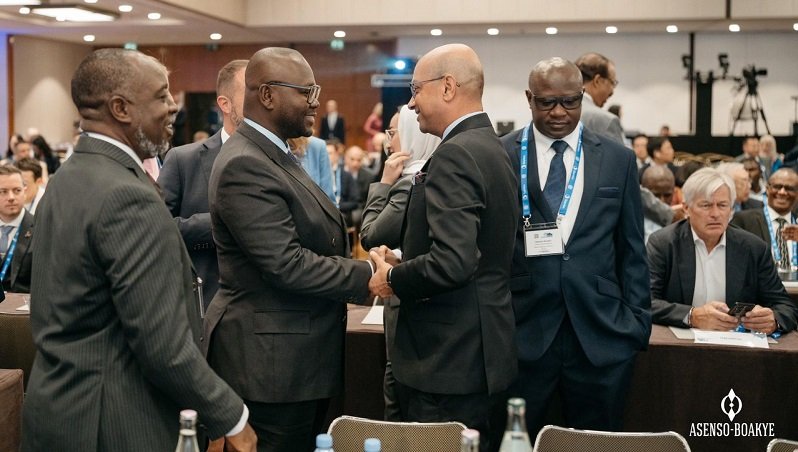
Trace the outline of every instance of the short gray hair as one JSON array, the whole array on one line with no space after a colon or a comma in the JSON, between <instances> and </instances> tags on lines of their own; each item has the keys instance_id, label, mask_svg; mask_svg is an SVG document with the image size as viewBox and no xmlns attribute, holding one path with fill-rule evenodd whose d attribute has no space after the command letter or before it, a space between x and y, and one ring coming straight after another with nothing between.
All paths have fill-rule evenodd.
<instances>
[{"instance_id":1,"label":"short gray hair","mask_svg":"<svg viewBox=\"0 0 798 452\"><path fill-rule=\"evenodd\" d=\"M730 200L733 204L736 198L736 193L734 181L729 175L720 169L710 168L702 168L691 175L685 182L682 188L683 193L686 204L691 205L694 199L701 197L708 200L718 189L725 185L729 188L730 194Z\"/></svg>"}]
</instances>

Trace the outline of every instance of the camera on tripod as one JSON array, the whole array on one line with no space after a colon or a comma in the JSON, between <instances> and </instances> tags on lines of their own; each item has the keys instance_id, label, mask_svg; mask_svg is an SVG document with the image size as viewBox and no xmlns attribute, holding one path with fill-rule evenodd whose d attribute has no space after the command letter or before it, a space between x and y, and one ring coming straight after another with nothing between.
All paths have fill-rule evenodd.
<instances>
[{"instance_id":1,"label":"camera on tripod","mask_svg":"<svg viewBox=\"0 0 798 452\"><path fill-rule=\"evenodd\" d=\"M757 77L759 76L763 77L767 76L768 72L766 68L760 68L758 69L752 64L744 67L742 71L743 78L739 80L741 84L740 89L744 85L742 84L743 80L748 88L748 92L752 94L756 93L756 89L758 85Z\"/></svg>"},{"instance_id":2,"label":"camera on tripod","mask_svg":"<svg viewBox=\"0 0 798 452\"><path fill-rule=\"evenodd\" d=\"M770 134L770 130L766 118L761 99L758 93L758 84L757 77L765 77L768 73L767 69L763 68L758 68L753 64L745 65L742 71L742 77L735 77L734 79L738 84L737 90L739 94L744 88L748 88L743 96L738 98L737 102L733 103L732 108L732 114L733 122L730 133L733 136L737 123L741 120L749 120L753 121L754 131L754 135L759 135L758 126L758 121L761 117L768 134Z\"/></svg>"}]
</instances>

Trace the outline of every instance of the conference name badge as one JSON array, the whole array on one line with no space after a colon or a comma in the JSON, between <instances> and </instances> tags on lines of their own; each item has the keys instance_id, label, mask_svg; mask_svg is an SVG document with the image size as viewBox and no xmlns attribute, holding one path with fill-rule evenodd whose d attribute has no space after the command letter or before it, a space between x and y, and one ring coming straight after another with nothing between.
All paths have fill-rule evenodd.
<instances>
[{"instance_id":1,"label":"conference name badge","mask_svg":"<svg viewBox=\"0 0 798 452\"><path fill-rule=\"evenodd\" d=\"M564 247L561 233L556 223L541 223L537 224L532 224L525 228L524 233L524 237L525 253L526 257L532 257L552 255L560 255L564 253Z\"/></svg>"}]
</instances>

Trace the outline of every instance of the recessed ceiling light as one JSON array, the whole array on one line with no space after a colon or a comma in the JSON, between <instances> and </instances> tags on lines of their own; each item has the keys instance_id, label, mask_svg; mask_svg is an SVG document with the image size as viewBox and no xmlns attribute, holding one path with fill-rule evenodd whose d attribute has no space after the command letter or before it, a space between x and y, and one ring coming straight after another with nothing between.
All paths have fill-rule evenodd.
<instances>
[{"instance_id":1,"label":"recessed ceiling light","mask_svg":"<svg viewBox=\"0 0 798 452\"><path fill-rule=\"evenodd\" d=\"M94 4L98 2L98 0L84 0L85 3L90 4Z\"/></svg>"},{"instance_id":2,"label":"recessed ceiling light","mask_svg":"<svg viewBox=\"0 0 798 452\"><path fill-rule=\"evenodd\" d=\"M798 31L798 23L794 23L793 25L793 29L796 31Z\"/></svg>"},{"instance_id":3,"label":"recessed ceiling light","mask_svg":"<svg viewBox=\"0 0 798 452\"><path fill-rule=\"evenodd\" d=\"M342 38L346 37L346 32L342 30L338 30L333 33L334 37L338 38Z\"/></svg>"},{"instance_id":4,"label":"recessed ceiling light","mask_svg":"<svg viewBox=\"0 0 798 452\"><path fill-rule=\"evenodd\" d=\"M741 29L739 25L740 24L730 24L728 28L730 32L739 32Z\"/></svg>"},{"instance_id":5,"label":"recessed ceiling light","mask_svg":"<svg viewBox=\"0 0 798 452\"><path fill-rule=\"evenodd\" d=\"M151 20L158 20L162 17L160 13L154 12L150 12L152 13L148 13L147 17Z\"/></svg>"},{"instance_id":6,"label":"recessed ceiling light","mask_svg":"<svg viewBox=\"0 0 798 452\"><path fill-rule=\"evenodd\" d=\"M488 29L487 30L487 34L493 36L494 36L498 35L500 31L499 30L498 28L490 28Z\"/></svg>"},{"instance_id":7,"label":"recessed ceiling light","mask_svg":"<svg viewBox=\"0 0 798 452\"><path fill-rule=\"evenodd\" d=\"M678 31L678 26L674 25L669 25L666 27L666 31L669 33L677 33Z\"/></svg>"},{"instance_id":8,"label":"recessed ceiling light","mask_svg":"<svg viewBox=\"0 0 798 452\"><path fill-rule=\"evenodd\" d=\"M30 14L31 11L29 7L21 7L19 10L19 14L25 15Z\"/></svg>"},{"instance_id":9,"label":"recessed ceiling light","mask_svg":"<svg viewBox=\"0 0 798 452\"><path fill-rule=\"evenodd\" d=\"M131 5L125 4L121 4L123 5L119 5L118 10L121 12L130 12L133 10L133 6Z\"/></svg>"},{"instance_id":10,"label":"recessed ceiling light","mask_svg":"<svg viewBox=\"0 0 798 452\"><path fill-rule=\"evenodd\" d=\"M618 32L618 28L614 26L607 26L605 29L606 33L613 34L617 33Z\"/></svg>"},{"instance_id":11,"label":"recessed ceiling light","mask_svg":"<svg viewBox=\"0 0 798 452\"><path fill-rule=\"evenodd\" d=\"M441 36L443 33L441 29L436 28L430 30L430 34L433 36Z\"/></svg>"},{"instance_id":12,"label":"recessed ceiling light","mask_svg":"<svg viewBox=\"0 0 798 452\"><path fill-rule=\"evenodd\" d=\"M546 34L553 35L557 34L558 33L558 29L555 27L547 27L545 30Z\"/></svg>"},{"instance_id":13,"label":"recessed ceiling light","mask_svg":"<svg viewBox=\"0 0 798 452\"><path fill-rule=\"evenodd\" d=\"M0 0L0 6L28 6L39 5L41 4L40 0Z\"/></svg>"},{"instance_id":14,"label":"recessed ceiling light","mask_svg":"<svg viewBox=\"0 0 798 452\"><path fill-rule=\"evenodd\" d=\"M117 17L115 13L96 9L86 6L75 5L71 6L63 5L46 5L44 6L35 6L31 8L31 13L38 15L54 18L58 21L81 22L107 22L114 21Z\"/></svg>"},{"instance_id":15,"label":"recessed ceiling light","mask_svg":"<svg viewBox=\"0 0 798 452\"><path fill-rule=\"evenodd\" d=\"M209 36L211 40L220 40L222 39L222 35L219 33L213 33Z\"/></svg>"},{"instance_id":16,"label":"recessed ceiling light","mask_svg":"<svg viewBox=\"0 0 798 452\"><path fill-rule=\"evenodd\" d=\"M86 42L94 42L96 38L95 35L89 34L83 36L83 40Z\"/></svg>"}]
</instances>

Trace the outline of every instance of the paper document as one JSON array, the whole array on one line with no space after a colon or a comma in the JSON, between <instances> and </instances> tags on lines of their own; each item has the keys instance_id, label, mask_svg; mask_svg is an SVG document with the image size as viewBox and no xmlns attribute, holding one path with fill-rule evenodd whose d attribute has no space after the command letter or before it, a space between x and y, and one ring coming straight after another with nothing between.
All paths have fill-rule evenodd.
<instances>
[{"instance_id":1,"label":"paper document","mask_svg":"<svg viewBox=\"0 0 798 452\"><path fill-rule=\"evenodd\" d=\"M695 343L734 346L754 348L769 348L767 337L763 335L757 335L752 333L708 331L694 329Z\"/></svg>"},{"instance_id":2,"label":"paper document","mask_svg":"<svg viewBox=\"0 0 798 452\"><path fill-rule=\"evenodd\" d=\"M373 305L361 323L364 325L383 325L383 314L384 306L381 304L378 305L379 297L375 297Z\"/></svg>"}]
</instances>

